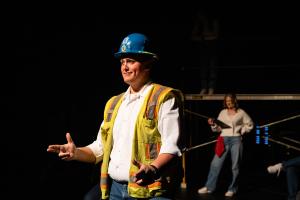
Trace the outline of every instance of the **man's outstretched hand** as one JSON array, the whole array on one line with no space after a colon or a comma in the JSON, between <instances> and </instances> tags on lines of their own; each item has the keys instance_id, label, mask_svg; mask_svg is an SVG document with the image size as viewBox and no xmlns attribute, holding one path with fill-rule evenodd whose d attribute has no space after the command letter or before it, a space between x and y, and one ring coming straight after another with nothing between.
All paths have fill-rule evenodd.
<instances>
[{"instance_id":1,"label":"man's outstretched hand","mask_svg":"<svg viewBox=\"0 0 300 200\"><path fill-rule=\"evenodd\" d=\"M75 159L76 147L76 146L73 141L71 137L70 133L66 133L66 135L67 143L62 145L57 144L53 145L49 145L47 149L48 152L57 153L59 157L63 160L70 161Z\"/></svg>"}]
</instances>

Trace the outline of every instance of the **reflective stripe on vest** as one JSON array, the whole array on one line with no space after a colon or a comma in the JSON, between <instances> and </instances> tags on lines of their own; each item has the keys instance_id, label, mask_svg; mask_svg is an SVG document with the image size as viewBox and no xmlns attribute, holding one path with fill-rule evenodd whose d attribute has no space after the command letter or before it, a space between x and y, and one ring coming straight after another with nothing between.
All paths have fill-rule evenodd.
<instances>
[{"instance_id":1,"label":"reflective stripe on vest","mask_svg":"<svg viewBox=\"0 0 300 200\"><path fill-rule=\"evenodd\" d=\"M167 87L159 85L159 86L154 88L155 91L152 91L152 93L149 101L147 107L146 114L146 118L148 119L152 119L150 120L155 119L153 118L158 116L154 116L157 114L155 111L156 106L157 102L158 99L163 90L167 88Z\"/></svg>"},{"instance_id":2,"label":"reflective stripe on vest","mask_svg":"<svg viewBox=\"0 0 300 200\"><path fill-rule=\"evenodd\" d=\"M120 94L114 98L114 99L107 113L106 123L107 122L109 122L111 120L112 114L116 105L120 99L123 95L125 93L121 93L123 94Z\"/></svg>"}]
</instances>

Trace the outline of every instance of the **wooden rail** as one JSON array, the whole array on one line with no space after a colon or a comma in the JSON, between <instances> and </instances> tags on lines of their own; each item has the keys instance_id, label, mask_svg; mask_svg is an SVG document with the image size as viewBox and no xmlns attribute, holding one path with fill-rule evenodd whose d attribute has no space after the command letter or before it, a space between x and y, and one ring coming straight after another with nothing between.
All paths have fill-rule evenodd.
<instances>
[{"instance_id":1,"label":"wooden rail","mask_svg":"<svg viewBox=\"0 0 300 200\"><path fill-rule=\"evenodd\" d=\"M300 100L300 94L236 94L237 98L240 100ZM223 100L225 94L214 94L210 95L192 94L184 94L185 100Z\"/></svg>"}]
</instances>

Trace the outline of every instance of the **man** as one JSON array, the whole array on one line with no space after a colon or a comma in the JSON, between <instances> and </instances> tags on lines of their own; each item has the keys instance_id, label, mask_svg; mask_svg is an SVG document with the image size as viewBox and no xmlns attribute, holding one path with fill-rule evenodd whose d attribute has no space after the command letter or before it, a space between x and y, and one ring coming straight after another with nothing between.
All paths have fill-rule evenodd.
<instances>
[{"instance_id":1,"label":"man","mask_svg":"<svg viewBox=\"0 0 300 200\"><path fill-rule=\"evenodd\" d=\"M151 82L150 73L152 68L158 60L157 55L152 51L150 41L145 35L138 33L133 33L124 38L120 46L119 52L115 53L115 57L121 60L121 72L123 79L129 86L126 92L111 98L106 104L104 112L104 119L102 123L96 140L91 144L84 147L76 147L69 133L66 134L68 143L63 145L49 145L47 151L57 153L64 160L74 160L92 163L97 163L102 162L100 183L102 199L158 199L171 199L175 183L180 182L179 169L181 165L179 161L181 154L179 145L181 133L181 122L183 102L182 92L177 90Z\"/></svg>"},{"instance_id":2,"label":"man","mask_svg":"<svg viewBox=\"0 0 300 200\"><path fill-rule=\"evenodd\" d=\"M278 177L281 171L284 171L286 175L286 179L288 196L288 200L298 200L300 196L299 178L300 176L300 156L297 157L293 158L292 158L273 165L268 166L267 171L271 174L277 174Z\"/></svg>"}]
</instances>

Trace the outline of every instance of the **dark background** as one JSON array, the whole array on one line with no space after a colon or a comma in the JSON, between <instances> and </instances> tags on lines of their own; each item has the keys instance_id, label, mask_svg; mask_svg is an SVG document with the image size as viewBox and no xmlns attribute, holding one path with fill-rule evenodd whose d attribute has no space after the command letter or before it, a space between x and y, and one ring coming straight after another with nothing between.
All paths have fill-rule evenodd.
<instances>
[{"instance_id":1,"label":"dark background","mask_svg":"<svg viewBox=\"0 0 300 200\"><path fill-rule=\"evenodd\" d=\"M12 59L2 66L1 80L4 86L1 94L3 102L3 144L4 149L2 162L5 170L3 188L13 199L18 196L36 197L40 199L81 198L91 185L97 181L98 167L90 164L60 161L56 156L46 152L47 145L57 143L65 143L65 132L69 130L77 146L83 146L92 142L95 138L102 119L103 108L109 97L124 91L127 87L121 80L119 61L114 59L113 53L117 51L123 38L131 32L142 32L149 36L156 46L160 59L160 63L154 75L156 81L180 89L187 94L200 92L197 67L194 62L196 50L191 48L189 36L196 11L217 17L220 22L220 37L218 45L218 75L216 93L224 93L230 91L238 93L291 93L296 94L300 93L299 70L299 54L298 15L297 7L289 4L267 5L268 6L250 4L238 5L203 4L199 3L169 4L164 7L159 4L150 3L140 7L129 3L118 7L88 4L68 5L39 4L11 6L5 20L9 26L2 31L8 34L7 41L12 52ZM286 102L258 102L252 101L241 103L257 123L265 123L295 114L299 114L299 101ZM206 101L190 107L196 111L208 115L215 115L221 109L221 102ZM249 164L253 164L254 160L267 160L258 166L265 167L269 156L255 151L261 151L260 146L247 155ZM201 161L203 168L203 174L197 174L197 178L205 178L207 171L204 166L210 161L210 157ZM195 145L202 142L208 132L204 131L200 138L193 140ZM288 156L285 152L277 157L271 157L274 161ZM192 185L200 185L204 181L190 180ZM284 128L275 130L275 134L287 130L293 132L296 131ZM207 126L200 121L195 120L196 126ZM269 152L277 151L277 146L271 146ZM248 139L249 146L253 146L253 139ZM196 153L189 158L200 159ZM196 133L188 131L189 136ZM296 127L295 123L287 127ZM255 159L254 155L261 155Z\"/></svg>"}]
</instances>

